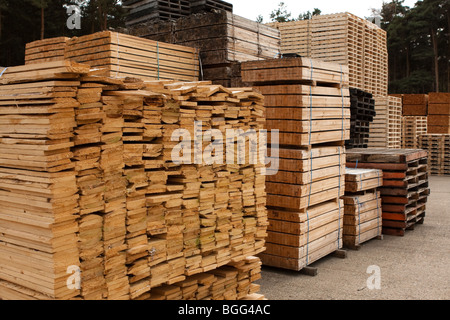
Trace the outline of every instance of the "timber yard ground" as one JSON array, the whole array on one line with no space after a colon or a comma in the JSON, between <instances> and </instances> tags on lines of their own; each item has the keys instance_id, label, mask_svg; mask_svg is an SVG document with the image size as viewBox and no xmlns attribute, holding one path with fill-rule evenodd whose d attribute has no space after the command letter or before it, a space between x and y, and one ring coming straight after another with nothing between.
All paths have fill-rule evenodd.
<instances>
[{"instance_id":1,"label":"timber yard ground","mask_svg":"<svg viewBox=\"0 0 450 320\"><path fill-rule=\"evenodd\" d=\"M383 240L373 239L363 244L359 251L347 250L347 258L341 259L330 255L312 264L311 267L317 267L318 275L313 277L296 272L263 266L262 277L257 283L261 285L260 293L265 295L268 300L422 300L450 300L450 177L430 176L430 183L431 193L428 200L425 220L423 224L416 225L414 230L407 231L404 237L398 237L385 235ZM381 288L372 290L367 287L367 281L374 273L367 273L368 266L379 266L381 273Z\"/></svg>"}]
</instances>

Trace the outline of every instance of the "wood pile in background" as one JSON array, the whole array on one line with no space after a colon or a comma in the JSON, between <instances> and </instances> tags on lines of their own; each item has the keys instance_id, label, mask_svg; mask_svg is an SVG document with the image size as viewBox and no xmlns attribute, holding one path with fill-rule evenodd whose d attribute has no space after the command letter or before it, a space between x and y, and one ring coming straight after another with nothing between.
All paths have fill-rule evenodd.
<instances>
[{"instance_id":1,"label":"wood pile in background","mask_svg":"<svg viewBox=\"0 0 450 320\"><path fill-rule=\"evenodd\" d=\"M226 11L217 11L208 13L199 13L173 21L149 21L145 24L134 26L128 31L133 35L158 41L192 47L199 51L201 68L200 79L213 81L213 83L223 85L227 87L238 87L243 86L241 75L240 62L255 60L271 59L278 56L280 52L280 34L278 30L236 15Z\"/></svg>"},{"instance_id":2,"label":"wood pile in background","mask_svg":"<svg viewBox=\"0 0 450 320\"><path fill-rule=\"evenodd\" d=\"M424 94L404 94L400 96L402 96L403 110L402 112L403 116L427 116L428 112L428 95Z\"/></svg>"},{"instance_id":3,"label":"wood pile in background","mask_svg":"<svg viewBox=\"0 0 450 320\"><path fill-rule=\"evenodd\" d=\"M233 12L233 4L219 0L125 0L122 5L130 8L126 17L126 26L130 27L153 20L167 21L168 20L176 20L182 17L201 12L209 12L213 10L223 10Z\"/></svg>"},{"instance_id":4,"label":"wood pile in background","mask_svg":"<svg viewBox=\"0 0 450 320\"><path fill-rule=\"evenodd\" d=\"M401 147L404 149L419 149L419 139L420 135L427 134L427 116L402 116L402 143Z\"/></svg>"},{"instance_id":5,"label":"wood pile in background","mask_svg":"<svg viewBox=\"0 0 450 320\"><path fill-rule=\"evenodd\" d=\"M375 109L376 115L372 123L370 123L369 130L369 139L368 148L392 148L397 149L401 148L402 128L402 117L401 113L402 107L401 98L390 96L385 97L377 96L375 98Z\"/></svg>"},{"instance_id":6,"label":"wood pile in background","mask_svg":"<svg viewBox=\"0 0 450 320\"><path fill-rule=\"evenodd\" d=\"M176 129L185 129L192 135L185 143L193 150L207 151L210 144L197 145L194 133L208 135L208 130L215 129L224 134L228 128L259 131L265 127L265 117L262 96L249 88L228 89L206 82L144 81L134 78L119 80L91 74L89 66L66 61L7 68L0 82L2 137L0 147L3 152L0 174L2 213L0 242L2 265L0 272L0 299L147 299L160 296L160 286L179 284L182 289L188 277L211 272L217 277L205 298L237 297L242 298L261 298L255 292L257 288L248 282L258 278L258 262L251 257L264 251L267 224L264 164L251 163L236 152L235 160L242 160L242 164L214 164L209 161L222 152L204 152L205 158L196 162L177 163L172 160L179 142L171 137ZM81 270L81 286L77 291L67 287L68 280L77 270ZM239 291L228 292L228 280L238 284ZM230 148L222 151L224 156L237 147L235 141ZM251 273L245 279L240 276L240 270ZM202 127L194 127L194 121L202 121ZM228 275L227 268L237 268L231 273L234 277ZM193 158L194 154L188 152L184 155Z\"/></svg>"},{"instance_id":7,"label":"wood pile in background","mask_svg":"<svg viewBox=\"0 0 450 320\"><path fill-rule=\"evenodd\" d=\"M382 199L383 215L383 234L402 236L405 235L405 231L414 229L415 225L423 223L426 213L426 205L430 191L428 179L428 156L427 151L419 149L394 149L371 148L367 149L356 149L348 150L347 155L347 167L352 168L359 168L378 169L383 170L383 185L380 189Z\"/></svg>"},{"instance_id":8,"label":"wood pile in background","mask_svg":"<svg viewBox=\"0 0 450 320\"><path fill-rule=\"evenodd\" d=\"M346 168L345 194L342 198L344 201L344 226L343 237L344 247L352 249L359 249L361 244L373 238L380 238L382 231L382 204L380 192L377 189L383 185L383 174L382 170L374 169L354 169Z\"/></svg>"},{"instance_id":9,"label":"wood pile in background","mask_svg":"<svg viewBox=\"0 0 450 320\"><path fill-rule=\"evenodd\" d=\"M428 164L429 174L434 175L450 175L450 134L424 134L419 137L419 148L426 150L428 153Z\"/></svg>"},{"instance_id":10,"label":"wood pile in background","mask_svg":"<svg viewBox=\"0 0 450 320\"><path fill-rule=\"evenodd\" d=\"M309 20L294 22L268 24L279 29L281 33L281 54L291 54L295 53L307 57L324 61L348 65L349 69L349 86L375 95L388 96L388 61L386 32L372 23L349 13L338 13L336 14L320 15L314 16Z\"/></svg>"},{"instance_id":11,"label":"wood pile in background","mask_svg":"<svg viewBox=\"0 0 450 320\"><path fill-rule=\"evenodd\" d=\"M242 64L243 81L251 83L254 88L264 95L268 130L279 130L279 170L275 172L267 169L266 187L269 221L268 236L266 240L266 251L259 256L265 265L300 271L321 258L342 248L343 204L339 198L344 194L345 174L345 156L344 141L349 138L350 120L350 104L348 84L348 69L344 66L303 58L284 58L262 61L246 62ZM271 152L275 152L276 145L272 145Z\"/></svg>"},{"instance_id":12,"label":"wood pile in background","mask_svg":"<svg viewBox=\"0 0 450 320\"><path fill-rule=\"evenodd\" d=\"M117 32L106 31L79 37L75 37L65 40L65 44L60 44L52 49L57 55L58 60L69 60L89 64L92 68L101 69L95 74L104 76L117 78L136 77L145 80L166 80L197 81L199 77L198 52L194 49L189 47L158 42L140 38ZM37 58L31 49L26 52L26 64L46 62L47 58ZM46 44L54 39L33 42L27 45L32 48L49 48ZM60 47L64 47L64 54L62 55Z\"/></svg>"},{"instance_id":13,"label":"wood pile in background","mask_svg":"<svg viewBox=\"0 0 450 320\"><path fill-rule=\"evenodd\" d=\"M428 110L428 133L437 134L450 134L450 93L429 93Z\"/></svg>"},{"instance_id":14,"label":"wood pile in background","mask_svg":"<svg viewBox=\"0 0 450 320\"><path fill-rule=\"evenodd\" d=\"M346 141L346 149L355 148L368 148L369 132L370 124L376 115L375 108L375 101L372 94L363 91L358 89L350 88L350 98L351 104L350 108L351 112L351 119L350 140Z\"/></svg>"}]
</instances>

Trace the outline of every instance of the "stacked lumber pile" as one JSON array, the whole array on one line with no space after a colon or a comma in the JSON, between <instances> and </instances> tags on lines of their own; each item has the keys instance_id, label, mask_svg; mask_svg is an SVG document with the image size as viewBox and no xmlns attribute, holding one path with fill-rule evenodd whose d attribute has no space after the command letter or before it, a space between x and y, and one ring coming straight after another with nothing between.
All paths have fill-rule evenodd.
<instances>
[{"instance_id":1,"label":"stacked lumber pile","mask_svg":"<svg viewBox=\"0 0 450 320\"><path fill-rule=\"evenodd\" d=\"M246 62L242 64L244 82L251 82L254 88L264 94L268 130L279 130L279 148L272 141L271 157L276 158L275 152L279 152L279 170L267 169L268 173L266 180L267 202L269 213L269 228L266 244L267 250L260 255L263 264L283 268L300 271L321 258L342 248L343 204L340 198L344 193L345 175L345 156L344 141L349 138L350 120L350 104L348 84L348 69L344 66L303 58L284 58L262 61Z\"/></svg>"},{"instance_id":2,"label":"stacked lumber pile","mask_svg":"<svg viewBox=\"0 0 450 320\"><path fill-rule=\"evenodd\" d=\"M313 16L310 20L304 21L269 24L280 30L282 54L295 53L308 57L325 61L348 65L350 87L356 88L375 95L388 96L388 61L386 32L374 24L366 20L349 13L334 14Z\"/></svg>"},{"instance_id":3,"label":"stacked lumber pile","mask_svg":"<svg viewBox=\"0 0 450 320\"><path fill-rule=\"evenodd\" d=\"M298 21L294 21L286 22L282 23L278 22L267 23L267 25L273 28L280 30L281 38L282 39L281 44L280 50L283 55L290 54L296 54L300 55L304 57L311 57L311 43L312 39L311 26L311 20L300 20Z\"/></svg>"},{"instance_id":4,"label":"stacked lumber pile","mask_svg":"<svg viewBox=\"0 0 450 320\"><path fill-rule=\"evenodd\" d=\"M254 283L261 277L261 262L259 258L255 257L249 257L238 263L231 263L230 265L218 268L214 270L192 276L188 276L185 280L169 285L163 285L153 290L149 300L245 300L263 300L264 296L258 294L260 286Z\"/></svg>"},{"instance_id":5,"label":"stacked lumber pile","mask_svg":"<svg viewBox=\"0 0 450 320\"><path fill-rule=\"evenodd\" d=\"M377 96L375 98L375 109L376 115L372 123L370 123L369 130L369 148L392 148L397 149L401 148L402 128L402 114L401 116L402 105L401 98L390 96L385 97Z\"/></svg>"},{"instance_id":6,"label":"stacked lumber pile","mask_svg":"<svg viewBox=\"0 0 450 320\"><path fill-rule=\"evenodd\" d=\"M376 115L375 108L375 101L372 94L363 91L358 89L350 88L350 98L351 104L350 108L351 112L351 119L350 140L345 141L347 149L354 148L368 148L369 132L370 124Z\"/></svg>"},{"instance_id":7,"label":"stacked lumber pile","mask_svg":"<svg viewBox=\"0 0 450 320\"><path fill-rule=\"evenodd\" d=\"M380 189L382 200L383 234L402 236L405 235L405 231L414 229L416 224L423 224L426 212L426 205L430 191L428 180L428 156L426 151L419 149L390 149L374 148L372 149L352 149L347 152L347 167L352 168L375 169L383 170L383 185Z\"/></svg>"},{"instance_id":8,"label":"stacked lumber pile","mask_svg":"<svg viewBox=\"0 0 450 320\"><path fill-rule=\"evenodd\" d=\"M429 96L425 94L402 94L402 101L403 105L402 112L403 116L428 116L428 102Z\"/></svg>"},{"instance_id":9,"label":"stacked lumber pile","mask_svg":"<svg viewBox=\"0 0 450 320\"><path fill-rule=\"evenodd\" d=\"M229 12L233 12L233 5L227 2L219 0L126 0L122 4L130 9L126 18L126 26L129 27L152 20L158 20L163 21L174 20L201 12L209 12L213 10L224 10Z\"/></svg>"},{"instance_id":10,"label":"stacked lumber pile","mask_svg":"<svg viewBox=\"0 0 450 320\"><path fill-rule=\"evenodd\" d=\"M450 134L450 93L429 93L428 116L428 133L437 134Z\"/></svg>"},{"instance_id":11,"label":"stacked lumber pile","mask_svg":"<svg viewBox=\"0 0 450 320\"><path fill-rule=\"evenodd\" d=\"M434 175L450 175L450 134L424 134L419 137L419 148L428 151L428 164L429 174Z\"/></svg>"},{"instance_id":12,"label":"stacked lumber pile","mask_svg":"<svg viewBox=\"0 0 450 320\"><path fill-rule=\"evenodd\" d=\"M130 33L137 36L158 41L192 47L199 50L201 67L201 80L211 80L215 84L220 84L227 87L243 87L240 62L273 58L279 56L280 46L280 34L278 30L236 15L226 11L215 11L215 12L195 14L175 21L162 22L158 21L150 21L144 24L130 28Z\"/></svg>"},{"instance_id":13,"label":"stacked lumber pile","mask_svg":"<svg viewBox=\"0 0 450 320\"><path fill-rule=\"evenodd\" d=\"M382 233L382 203L380 193L377 189L383 185L383 174L382 170L374 169L354 169L346 168L345 189L345 196L341 197L344 201L344 222L343 241L345 247L353 249L359 249L361 244L373 238L380 238Z\"/></svg>"},{"instance_id":14,"label":"stacked lumber pile","mask_svg":"<svg viewBox=\"0 0 450 320\"><path fill-rule=\"evenodd\" d=\"M63 61L7 68L0 79L1 158L0 175L0 203L2 207L0 214L0 281L0 298L7 299L16 286L24 287L14 297L21 299L29 295L38 298L69 299L78 295L79 290L71 290L66 286L68 266L80 266L77 234L79 230L77 218L79 211L75 167L71 160L75 122L75 114L78 103L76 99L79 74L89 72L89 67Z\"/></svg>"},{"instance_id":15,"label":"stacked lumber pile","mask_svg":"<svg viewBox=\"0 0 450 320\"><path fill-rule=\"evenodd\" d=\"M199 76L198 55L196 50L188 47L158 42L111 31L105 31L84 36L71 38L56 46L47 46L49 52L54 51L58 60L68 60L88 64L93 68L100 69L97 73L99 75L118 78L135 77L145 80L164 80L197 81ZM57 41L61 38L32 42L26 46L30 48L26 53L26 63L41 63L49 60L44 56L36 57L31 48L42 51L42 43Z\"/></svg>"},{"instance_id":16,"label":"stacked lumber pile","mask_svg":"<svg viewBox=\"0 0 450 320\"><path fill-rule=\"evenodd\" d=\"M62 61L8 68L0 80L1 121L5 124L1 130L2 161L0 168L0 201L4 209L0 214L0 246L2 265L0 272L0 299L146 299L159 296L158 287L182 283L189 277L218 270L208 298L257 298L255 286L249 283L259 277L258 261L250 257L264 251L267 224L264 164L254 163L236 152L230 164L210 161L229 154L240 145L232 140L229 148L213 149L203 136L211 138L211 129L224 135L229 128L258 131L264 128L265 118L262 96L249 88L230 90L207 82L143 81L139 79L119 80L91 74L89 66L67 61ZM179 151L177 129L183 129L183 148ZM237 283L237 292L228 292L228 280ZM246 156L254 146L245 145ZM205 156L200 159L192 150L199 151ZM237 268L230 275L226 272L230 268ZM176 161L178 154L183 161Z\"/></svg>"},{"instance_id":17,"label":"stacked lumber pile","mask_svg":"<svg viewBox=\"0 0 450 320\"><path fill-rule=\"evenodd\" d=\"M419 149L419 137L424 134L427 134L427 116L402 116L402 149Z\"/></svg>"},{"instance_id":18,"label":"stacked lumber pile","mask_svg":"<svg viewBox=\"0 0 450 320\"><path fill-rule=\"evenodd\" d=\"M67 43L70 38L64 37L56 37L58 38L53 38L35 41L30 43L26 44L25 53L25 64L38 63L48 62L55 61L61 61L65 59L65 56L67 47Z\"/></svg>"}]
</instances>

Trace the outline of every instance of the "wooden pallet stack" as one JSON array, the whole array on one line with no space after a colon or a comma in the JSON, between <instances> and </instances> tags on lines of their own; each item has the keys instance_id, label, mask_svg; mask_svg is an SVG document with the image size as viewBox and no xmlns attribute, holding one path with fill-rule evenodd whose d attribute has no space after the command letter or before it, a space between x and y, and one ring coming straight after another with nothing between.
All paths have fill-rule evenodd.
<instances>
[{"instance_id":1,"label":"wooden pallet stack","mask_svg":"<svg viewBox=\"0 0 450 320\"><path fill-rule=\"evenodd\" d=\"M402 104L403 102L402 112L403 116L428 116L428 104L429 96L426 94L402 94Z\"/></svg>"},{"instance_id":2,"label":"wooden pallet stack","mask_svg":"<svg viewBox=\"0 0 450 320\"><path fill-rule=\"evenodd\" d=\"M373 238L381 238L382 232L382 204L380 191L377 189L383 185L383 174L382 170L374 169L354 169L346 168L345 194L342 198L344 201L344 226L343 237L344 247L356 250L360 248L361 244Z\"/></svg>"},{"instance_id":3,"label":"wooden pallet stack","mask_svg":"<svg viewBox=\"0 0 450 320\"><path fill-rule=\"evenodd\" d=\"M402 149L419 149L419 137L424 134L427 134L427 116L402 116Z\"/></svg>"},{"instance_id":4,"label":"wooden pallet stack","mask_svg":"<svg viewBox=\"0 0 450 320\"><path fill-rule=\"evenodd\" d=\"M188 47L158 42L140 38L117 32L106 31L68 39L56 46L43 46L50 52L54 51L57 56L58 60L71 60L76 62L88 64L93 68L100 69L96 74L105 76L118 78L135 77L145 80L166 80L197 81L199 76L198 54L195 49ZM49 60L43 56L37 58L31 49L26 52L26 63L41 63ZM43 51L42 41L37 41L26 45ZM44 40L44 43L55 41L62 38Z\"/></svg>"},{"instance_id":5,"label":"wooden pallet stack","mask_svg":"<svg viewBox=\"0 0 450 320\"><path fill-rule=\"evenodd\" d=\"M310 20L297 22L275 23L270 25L281 30L281 54L294 53L304 56L329 62L349 65L349 79L350 87L359 89L375 95L388 96L388 61L386 32L372 23L349 13L332 14L313 16Z\"/></svg>"},{"instance_id":6,"label":"wooden pallet stack","mask_svg":"<svg viewBox=\"0 0 450 320\"><path fill-rule=\"evenodd\" d=\"M196 14L170 22L150 21L148 23L130 28L130 33L136 36L195 48L199 50L201 69L200 79L209 80L227 87L243 87L240 62L245 61L267 59L277 57L280 52L280 32L276 29L233 14L226 11L216 11L214 12Z\"/></svg>"},{"instance_id":7,"label":"wooden pallet stack","mask_svg":"<svg viewBox=\"0 0 450 320\"><path fill-rule=\"evenodd\" d=\"M124 6L129 8L127 16L126 25L130 26L144 22L149 19L168 20L174 20L191 14L190 5L190 1L186 0L148 0L144 1L138 0L127 0L123 2Z\"/></svg>"},{"instance_id":8,"label":"wooden pallet stack","mask_svg":"<svg viewBox=\"0 0 450 320\"><path fill-rule=\"evenodd\" d=\"M350 88L351 114L351 119L350 140L346 141L346 149L355 148L367 148L369 140L369 132L370 124L376 115L375 108L375 101L372 94L354 88Z\"/></svg>"},{"instance_id":9,"label":"wooden pallet stack","mask_svg":"<svg viewBox=\"0 0 450 320\"><path fill-rule=\"evenodd\" d=\"M428 164L429 174L434 175L450 175L450 134L424 134L419 137L419 148L426 150L428 153Z\"/></svg>"},{"instance_id":10,"label":"wooden pallet stack","mask_svg":"<svg viewBox=\"0 0 450 320\"><path fill-rule=\"evenodd\" d=\"M429 93L428 116L428 133L439 134L450 134L450 93Z\"/></svg>"},{"instance_id":11,"label":"wooden pallet stack","mask_svg":"<svg viewBox=\"0 0 450 320\"><path fill-rule=\"evenodd\" d=\"M233 279L216 278L226 288L228 280L232 280L244 289L226 297L250 298L257 288L248 282L258 278L258 263L250 257L264 251L267 224L264 164L254 163L236 152L236 156L242 163L215 164L210 162L212 157L225 156L238 146L237 140L227 149L212 150L206 139L200 146L196 135L211 136L210 129L225 135L227 129L260 130L265 124L263 97L249 88L226 89L208 82L143 81L138 79L119 80L93 74L88 66L66 61L7 68L0 80L2 135L1 146L3 153L0 174L2 211L0 244L3 267L0 271L0 298L7 299L148 299L162 286L183 282L188 277L213 271L227 265L238 269ZM179 143L172 135L179 128L192 135L183 142L206 156L197 162L179 163L173 159ZM67 283L76 270L81 270L81 286L77 289L68 288ZM244 284L241 280L240 271L250 272ZM193 121L202 121L203 127L195 126ZM224 297L218 291L212 298ZM246 144L246 155L252 146Z\"/></svg>"},{"instance_id":12,"label":"wooden pallet stack","mask_svg":"<svg viewBox=\"0 0 450 320\"><path fill-rule=\"evenodd\" d=\"M376 115L372 123L370 123L369 130L369 142L368 144L369 148L392 148L397 149L401 148L402 117L401 114L401 98L390 96L385 97L375 96L375 109Z\"/></svg>"},{"instance_id":13,"label":"wooden pallet stack","mask_svg":"<svg viewBox=\"0 0 450 320\"><path fill-rule=\"evenodd\" d=\"M227 2L219 0L126 0L122 4L130 9L129 10L126 19L126 26L131 27L152 20L168 21L177 19L201 12L209 12L213 10L224 10L229 12L233 12L233 5Z\"/></svg>"},{"instance_id":14,"label":"wooden pallet stack","mask_svg":"<svg viewBox=\"0 0 450 320\"><path fill-rule=\"evenodd\" d=\"M277 22L267 23L268 26L279 30L282 38L280 50L283 55L290 54L298 54L304 57L311 57L311 20L301 20L299 21L292 21L283 23Z\"/></svg>"},{"instance_id":15,"label":"wooden pallet stack","mask_svg":"<svg viewBox=\"0 0 450 320\"><path fill-rule=\"evenodd\" d=\"M349 138L350 120L350 105L348 83L348 69L344 66L303 58L284 58L262 61L246 62L242 64L244 81L252 83L254 88L261 92L265 97L268 130L279 130L279 170L274 172L269 169L266 184L270 224L266 244L267 249L261 256L263 264L297 271L307 269L309 265L323 257L342 248L343 204L339 198L344 194L345 172L345 156L344 141ZM277 146L273 145L271 151L275 152Z\"/></svg>"},{"instance_id":16,"label":"wooden pallet stack","mask_svg":"<svg viewBox=\"0 0 450 320\"><path fill-rule=\"evenodd\" d=\"M347 167L351 168L372 169L378 169L383 170L383 185L380 189L382 201L383 217L383 234L401 236L405 235L406 230L413 230L416 224L423 224L426 213L426 205L430 191L428 180L428 156L427 151L419 149L397 149L370 148L368 149L356 149L348 150L347 155Z\"/></svg>"}]
</instances>

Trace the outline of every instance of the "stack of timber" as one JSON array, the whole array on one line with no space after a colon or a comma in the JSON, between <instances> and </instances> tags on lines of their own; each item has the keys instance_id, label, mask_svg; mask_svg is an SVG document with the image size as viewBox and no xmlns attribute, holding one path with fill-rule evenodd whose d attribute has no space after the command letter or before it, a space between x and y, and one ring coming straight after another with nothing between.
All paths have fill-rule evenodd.
<instances>
[{"instance_id":1,"label":"stack of timber","mask_svg":"<svg viewBox=\"0 0 450 320\"><path fill-rule=\"evenodd\" d=\"M402 116L402 149L419 149L419 137L424 134L427 134L427 116Z\"/></svg>"},{"instance_id":2,"label":"stack of timber","mask_svg":"<svg viewBox=\"0 0 450 320\"><path fill-rule=\"evenodd\" d=\"M402 236L405 235L405 231L414 229L416 224L423 224L426 212L426 205L430 191L428 180L428 156L427 151L419 149L402 149L398 150L392 149L372 148L374 149L352 149L347 152L347 167L351 168L374 169L378 169L383 170L383 185L380 189L382 200L383 234Z\"/></svg>"},{"instance_id":3,"label":"stack of timber","mask_svg":"<svg viewBox=\"0 0 450 320\"><path fill-rule=\"evenodd\" d=\"M136 77L145 80L164 80L197 81L199 76L199 69L198 54L195 49L183 46L158 42L140 38L117 32L105 31L84 36L71 38L56 46L49 46L49 51L54 51L59 60L69 60L90 65L92 68L99 69L96 74L104 76L117 78ZM26 63L41 63L47 61L46 57L37 57L30 48L26 54ZM41 41L37 41L26 45L41 51ZM44 40L44 43L56 41L61 38Z\"/></svg>"},{"instance_id":4,"label":"stack of timber","mask_svg":"<svg viewBox=\"0 0 450 320\"><path fill-rule=\"evenodd\" d=\"M437 134L450 134L450 93L429 93L428 116L428 133Z\"/></svg>"},{"instance_id":5,"label":"stack of timber","mask_svg":"<svg viewBox=\"0 0 450 320\"><path fill-rule=\"evenodd\" d=\"M200 274L189 276L184 280L170 285L163 285L153 290L149 300L263 300L264 296L258 293L261 287L253 282L261 279L261 262L259 258L251 256L237 263L232 263L226 266Z\"/></svg>"},{"instance_id":6,"label":"stack of timber","mask_svg":"<svg viewBox=\"0 0 450 320\"><path fill-rule=\"evenodd\" d=\"M36 298L69 299L78 295L80 290L70 290L67 286L67 268L71 266L80 267L80 254L77 244L79 201L75 167L71 160L75 122L75 114L78 103L76 98L80 73L89 73L89 67L62 61L7 68L0 79L1 162L0 169L0 203L2 207L0 214L0 298L5 299L12 296L20 299L30 295ZM23 289L15 295L10 292L19 286Z\"/></svg>"},{"instance_id":7,"label":"stack of timber","mask_svg":"<svg viewBox=\"0 0 450 320\"><path fill-rule=\"evenodd\" d=\"M25 53L25 64L39 63L57 61L61 61L65 59L66 52L67 48L67 43L70 38L64 37L58 37L54 38L41 40L36 41L26 44Z\"/></svg>"},{"instance_id":8,"label":"stack of timber","mask_svg":"<svg viewBox=\"0 0 450 320\"><path fill-rule=\"evenodd\" d=\"M209 12L213 10L224 10L229 12L233 12L233 5L227 2L219 0L127 0L123 2L124 6L130 8L126 17L126 26L129 27L152 20L166 21L171 20L177 20L177 19L201 12Z\"/></svg>"},{"instance_id":9,"label":"stack of timber","mask_svg":"<svg viewBox=\"0 0 450 320\"><path fill-rule=\"evenodd\" d=\"M402 94L402 104L403 102L402 112L403 116L428 116L428 104L429 96L425 94Z\"/></svg>"},{"instance_id":10,"label":"stack of timber","mask_svg":"<svg viewBox=\"0 0 450 320\"><path fill-rule=\"evenodd\" d=\"M345 141L347 149L354 148L368 148L369 132L370 124L376 115L375 108L375 101L372 94L354 88L350 88L351 114L351 119L350 140Z\"/></svg>"},{"instance_id":11,"label":"stack of timber","mask_svg":"<svg viewBox=\"0 0 450 320\"><path fill-rule=\"evenodd\" d=\"M348 65L350 86L375 95L387 96L388 92L388 61L386 32L374 24L366 20L349 13L334 14L313 16L310 20L296 22L276 23L268 24L279 29L281 33L281 54L295 53L303 56L330 62Z\"/></svg>"},{"instance_id":12,"label":"stack of timber","mask_svg":"<svg viewBox=\"0 0 450 320\"><path fill-rule=\"evenodd\" d=\"M401 148L402 128L402 114L401 116L402 105L401 98L390 96L385 97L377 96L375 98L375 109L376 115L372 123L370 123L369 132L369 148L388 148L399 149Z\"/></svg>"},{"instance_id":13,"label":"stack of timber","mask_svg":"<svg viewBox=\"0 0 450 320\"><path fill-rule=\"evenodd\" d=\"M242 64L244 82L251 82L254 88L264 95L267 119L267 127L273 139L275 132L271 130L279 130L279 149L275 141L270 140L272 161L279 156L279 170L267 169L266 187L269 222L268 236L266 240L266 251L260 256L264 265L299 271L306 271L312 263L331 253L338 251L342 248L343 204L340 198L345 193L345 154L344 141L349 139L350 119L350 104L348 84L348 69L344 66L303 58L284 58L262 61L246 62Z\"/></svg>"},{"instance_id":14,"label":"stack of timber","mask_svg":"<svg viewBox=\"0 0 450 320\"><path fill-rule=\"evenodd\" d=\"M240 87L244 85L241 78L241 67L240 62L246 61L270 59L278 56L280 52L280 32L276 29L233 14L226 11L215 11L215 12L195 14L178 20L165 22L153 21L130 28L129 32L133 35L149 39L191 47L198 49L200 54L201 73L200 80L211 80L215 84L220 84L227 87Z\"/></svg>"},{"instance_id":15,"label":"stack of timber","mask_svg":"<svg viewBox=\"0 0 450 320\"><path fill-rule=\"evenodd\" d=\"M354 169L346 168L345 189L345 195L343 198L345 207L344 212L344 227L343 238L344 246L351 249L359 249L361 244L373 238L381 238L382 232L382 203L380 193L377 189L383 185L383 174L382 170L374 169Z\"/></svg>"},{"instance_id":16,"label":"stack of timber","mask_svg":"<svg viewBox=\"0 0 450 320\"><path fill-rule=\"evenodd\" d=\"M428 153L428 160L429 174L434 175L450 175L450 134L424 134L419 137L419 148L426 150Z\"/></svg>"},{"instance_id":17,"label":"stack of timber","mask_svg":"<svg viewBox=\"0 0 450 320\"><path fill-rule=\"evenodd\" d=\"M0 299L102 299L121 300L158 298L158 287L184 282L186 278L225 268L215 279L217 284L205 298L225 297L252 298L257 288L249 282L258 278L258 262L251 258L264 250L267 224L264 164L255 164L239 153L228 163L211 161L229 154L240 145L232 140L229 149L212 148L211 135L224 134L228 128L259 131L265 127L265 115L262 96L249 88L228 89L206 82L144 81L134 78L120 80L96 75L89 66L67 61L62 61L8 68L0 79L1 131L0 201L4 209L0 214L0 246L2 265L0 272ZM235 268L233 281L243 289L229 294L227 268ZM177 133L177 129L183 130L181 151ZM204 156L198 160L192 150L199 151ZM255 146L245 145L247 153Z\"/></svg>"}]
</instances>

